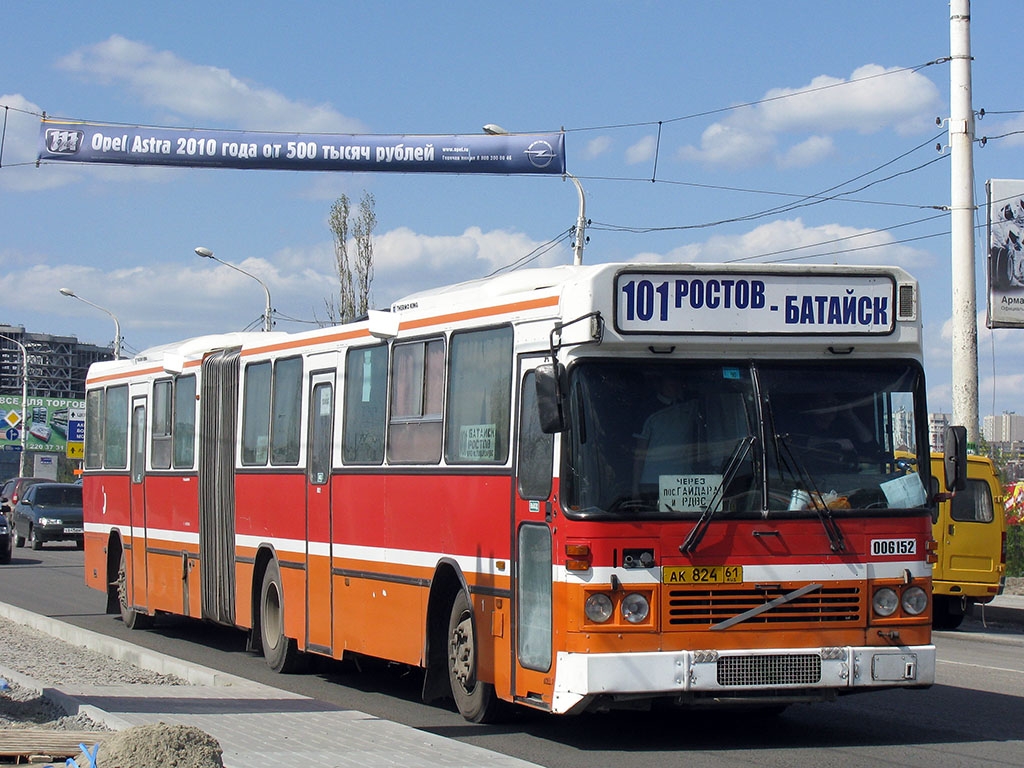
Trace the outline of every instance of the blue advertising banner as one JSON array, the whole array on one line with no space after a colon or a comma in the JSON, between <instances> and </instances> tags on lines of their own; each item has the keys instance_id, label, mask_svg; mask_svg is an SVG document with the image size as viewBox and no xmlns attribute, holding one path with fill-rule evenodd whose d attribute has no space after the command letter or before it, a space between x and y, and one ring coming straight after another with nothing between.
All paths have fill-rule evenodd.
<instances>
[{"instance_id":1,"label":"blue advertising banner","mask_svg":"<svg viewBox=\"0 0 1024 768\"><path fill-rule=\"evenodd\" d=\"M44 119L40 128L38 160L43 161L69 161L83 163L290 170L510 174L561 174L565 172L564 134L448 135L425 136L397 135L299 134L114 125Z\"/></svg>"}]
</instances>

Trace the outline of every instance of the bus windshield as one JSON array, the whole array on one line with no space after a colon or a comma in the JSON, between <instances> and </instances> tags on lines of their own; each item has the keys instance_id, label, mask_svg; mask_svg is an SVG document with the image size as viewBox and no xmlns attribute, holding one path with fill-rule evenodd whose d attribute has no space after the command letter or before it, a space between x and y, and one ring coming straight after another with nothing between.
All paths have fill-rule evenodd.
<instances>
[{"instance_id":1,"label":"bus windshield","mask_svg":"<svg viewBox=\"0 0 1024 768\"><path fill-rule=\"evenodd\" d=\"M729 362L667 363L583 360L571 370L567 396L568 430L563 437L562 495L569 516L613 519L725 517L785 517L821 515L887 514L886 510L928 507L928 471L923 380L919 366L904 362Z\"/></svg>"}]
</instances>

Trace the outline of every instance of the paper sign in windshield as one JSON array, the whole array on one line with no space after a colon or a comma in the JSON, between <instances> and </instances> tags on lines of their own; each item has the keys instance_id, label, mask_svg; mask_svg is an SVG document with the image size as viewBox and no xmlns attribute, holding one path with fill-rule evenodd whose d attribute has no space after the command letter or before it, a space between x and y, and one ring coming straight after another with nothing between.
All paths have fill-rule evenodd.
<instances>
[{"instance_id":1,"label":"paper sign in windshield","mask_svg":"<svg viewBox=\"0 0 1024 768\"><path fill-rule=\"evenodd\" d=\"M912 508L924 505L927 501L927 494L919 474L913 473L881 483L880 487L886 498L887 503L890 508Z\"/></svg>"},{"instance_id":2,"label":"paper sign in windshield","mask_svg":"<svg viewBox=\"0 0 1024 768\"><path fill-rule=\"evenodd\" d=\"M717 498L716 508L720 502L720 491L723 478L723 474L691 474L687 475L659 475L659 511L696 512L703 512L711 502L713 498Z\"/></svg>"}]
</instances>

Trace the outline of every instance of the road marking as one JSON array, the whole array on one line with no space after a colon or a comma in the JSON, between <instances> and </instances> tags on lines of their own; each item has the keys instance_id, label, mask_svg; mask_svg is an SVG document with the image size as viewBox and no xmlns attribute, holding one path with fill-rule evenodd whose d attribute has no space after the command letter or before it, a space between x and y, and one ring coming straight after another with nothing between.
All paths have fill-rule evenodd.
<instances>
[{"instance_id":1,"label":"road marking","mask_svg":"<svg viewBox=\"0 0 1024 768\"><path fill-rule=\"evenodd\" d=\"M1008 672L1016 674L1024 674L1024 670L1020 670L996 667L985 665L944 660L938 658L937 663L944 664L982 669L1000 672Z\"/></svg>"}]
</instances>

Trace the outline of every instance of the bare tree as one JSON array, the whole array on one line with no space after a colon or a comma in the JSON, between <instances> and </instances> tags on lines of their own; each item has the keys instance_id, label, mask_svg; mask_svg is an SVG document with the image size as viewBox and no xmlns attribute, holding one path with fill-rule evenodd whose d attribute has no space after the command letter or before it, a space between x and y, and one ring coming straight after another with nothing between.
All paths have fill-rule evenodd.
<instances>
[{"instance_id":1,"label":"bare tree","mask_svg":"<svg viewBox=\"0 0 1024 768\"><path fill-rule=\"evenodd\" d=\"M372 235L377 223L375 211L375 197L370 193L365 191L360 201L358 215L353 225L353 235L356 247L354 270L354 278L356 297L357 316L365 315L369 308L370 287L373 279L373 242Z\"/></svg>"},{"instance_id":2,"label":"bare tree","mask_svg":"<svg viewBox=\"0 0 1024 768\"><path fill-rule=\"evenodd\" d=\"M365 191L354 219L349 198L343 194L332 205L328 222L334 236L334 252L339 285L338 300L324 299L329 323L344 323L366 314L369 308L370 288L373 277L373 231L376 227L375 200L372 194ZM350 231L352 236L352 242L350 247Z\"/></svg>"}]
</instances>

